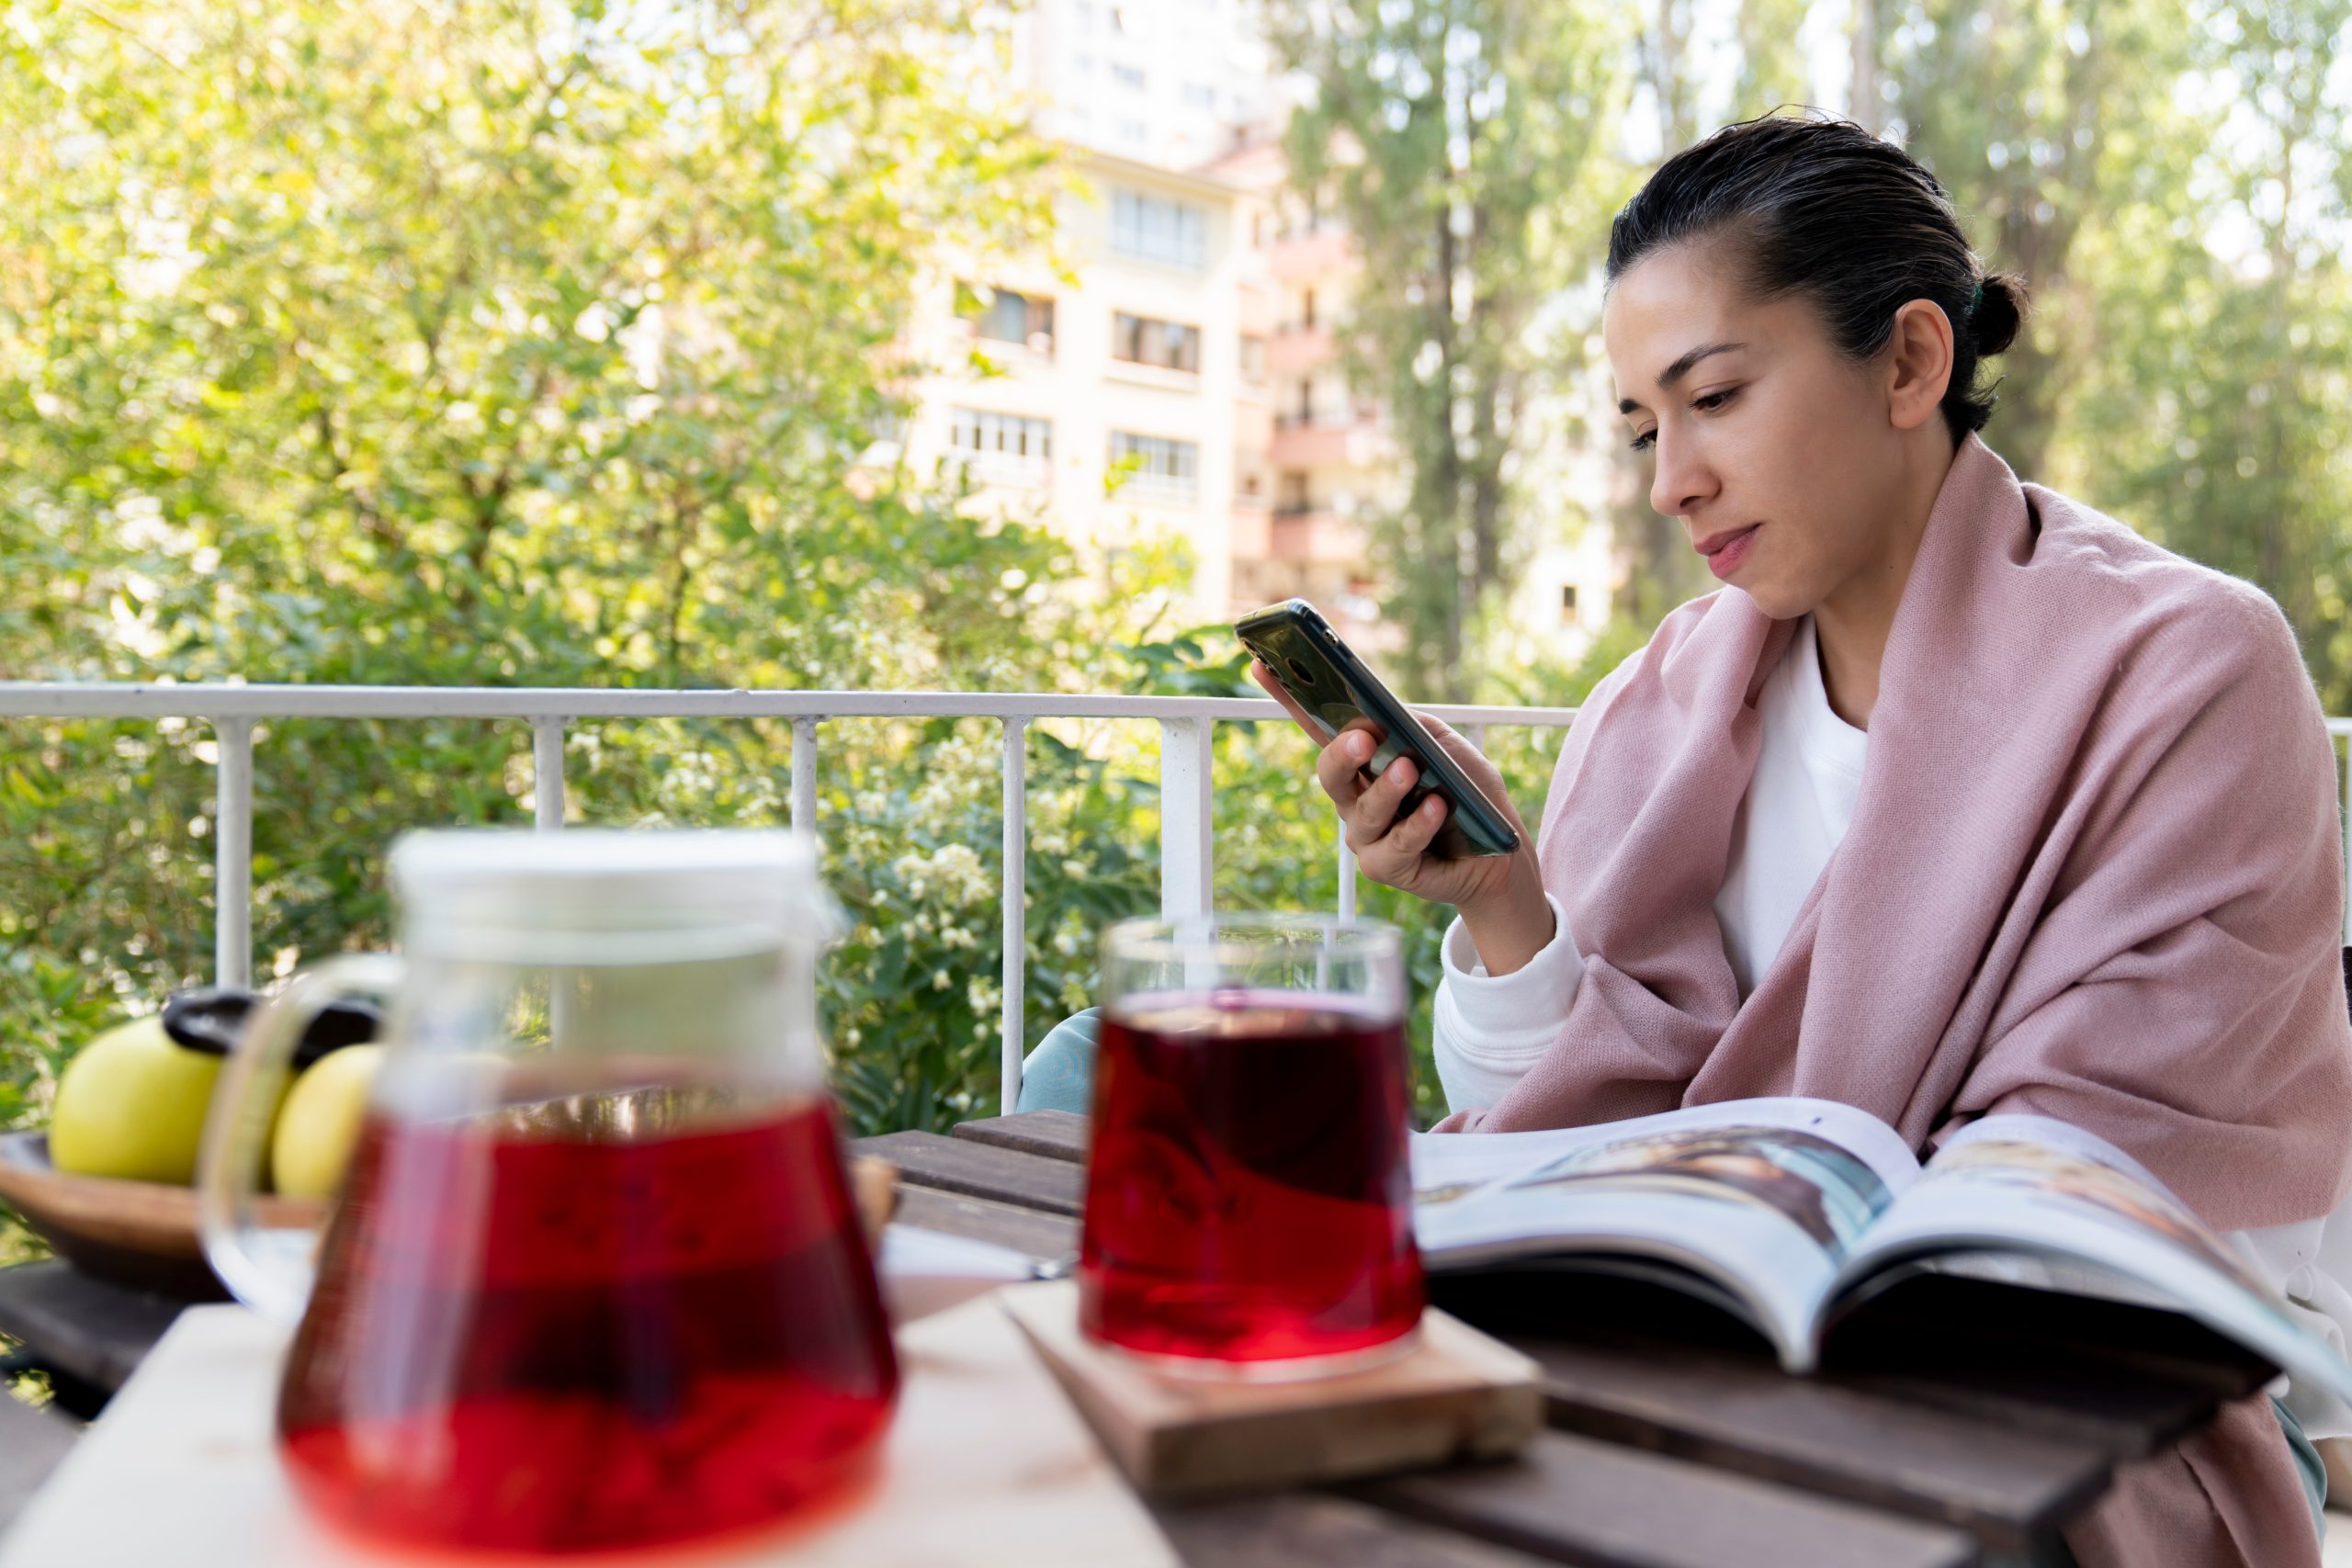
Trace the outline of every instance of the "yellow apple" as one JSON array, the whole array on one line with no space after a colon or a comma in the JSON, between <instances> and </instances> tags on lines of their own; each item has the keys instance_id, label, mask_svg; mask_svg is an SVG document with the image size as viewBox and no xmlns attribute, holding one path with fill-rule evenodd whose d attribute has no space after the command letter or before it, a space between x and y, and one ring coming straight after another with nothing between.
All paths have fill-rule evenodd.
<instances>
[{"instance_id":1,"label":"yellow apple","mask_svg":"<svg viewBox=\"0 0 2352 1568\"><path fill-rule=\"evenodd\" d=\"M221 1065L220 1057L177 1045L164 1032L160 1018L149 1017L107 1031L92 1039L67 1066L56 1089L50 1133L51 1159L59 1170L80 1174L180 1184L192 1183L207 1108Z\"/></svg>"},{"instance_id":2,"label":"yellow apple","mask_svg":"<svg viewBox=\"0 0 2352 1568\"><path fill-rule=\"evenodd\" d=\"M275 1189L283 1195L310 1198L331 1197L339 1187L358 1136L372 1084L383 1055L382 1045L359 1043L331 1052L300 1074L290 1086L278 1111L270 1144Z\"/></svg>"}]
</instances>

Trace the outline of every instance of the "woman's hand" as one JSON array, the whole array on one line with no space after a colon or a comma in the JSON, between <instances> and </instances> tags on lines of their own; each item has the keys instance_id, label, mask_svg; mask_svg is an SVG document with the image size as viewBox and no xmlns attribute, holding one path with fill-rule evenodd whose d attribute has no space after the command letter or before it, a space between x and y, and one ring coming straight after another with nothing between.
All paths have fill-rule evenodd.
<instances>
[{"instance_id":1,"label":"woman's hand","mask_svg":"<svg viewBox=\"0 0 2352 1568\"><path fill-rule=\"evenodd\" d=\"M1428 852L1451 807L1435 793L1400 822L1396 810L1420 776L1410 755L1397 757L1375 778L1366 779L1362 770L1378 747L1368 720L1352 724L1322 748L1317 761L1317 781L1338 807L1360 870L1369 879L1458 909L1490 975L1515 971L1553 939L1554 921L1534 857L1533 839L1510 802L1498 769L1464 738L1440 720L1415 714L1453 761L1504 814L1519 835L1519 847L1509 855L1444 859ZM1301 707L1261 663L1252 663L1251 676L1309 732L1317 734Z\"/></svg>"}]
</instances>

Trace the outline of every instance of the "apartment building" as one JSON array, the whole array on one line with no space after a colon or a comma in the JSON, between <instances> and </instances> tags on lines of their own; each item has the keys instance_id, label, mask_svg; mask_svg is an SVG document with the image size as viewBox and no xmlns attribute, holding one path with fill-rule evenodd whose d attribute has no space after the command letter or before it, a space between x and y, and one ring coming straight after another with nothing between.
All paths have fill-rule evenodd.
<instances>
[{"instance_id":1,"label":"apartment building","mask_svg":"<svg viewBox=\"0 0 2352 1568\"><path fill-rule=\"evenodd\" d=\"M1278 136L1286 103L1246 0L1037 0L1014 25L1012 47L1043 130L1063 142L1083 180L1058 203L1054 254L933 280L909 346L927 372L914 390L917 412L902 439L915 465L958 464L980 490L977 504L1046 522L1084 548L1114 551L1149 538L1184 540L1195 563L1188 619L1204 625L1294 594L1316 602L1351 640L1375 651L1392 639L1377 611L1382 588L1371 558L1370 520L1404 499L1383 410L1347 386L1337 333L1368 278L1345 227L1290 189ZM1513 597L1513 622L1526 640L1573 654L1607 619L1614 565L1604 529L1570 530L1539 550Z\"/></svg>"},{"instance_id":2,"label":"apartment building","mask_svg":"<svg viewBox=\"0 0 2352 1568\"><path fill-rule=\"evenodd\" d=\"M1251 131L1280 118L1281 92L1269 51L1256 28L1253 0L1033 0L1015 27L1015 64L1041 108L1039 129L1060 141L1167 168L1193 169L1226 152Z\"/></svg>"},{"instance_id":3,"label":"apartment building","mask_svg":"<svg viewBox=\"0 0 2352 1568\"><path fill-rule=\"evenodd\" d=\"M1228 182L1086 150L1073 151L1082 181L1057 204L1056 253L932 284L911 348L931 372L916 388L917 412L904 438L911 463L960 465L979 489L979 503L1046 522L1075 543L1114 550L1151 537L1183 539L1195 562L1191 620L1217 622L1254 602L1236 581L1234 561L1267 532L1272 408L1262 368L1273 310L1262 265L1266 221L1263 199Z\"/></svg>"},{"instance_id":4,"label":"apartment building","mask_svg":"<svg viewBox=\"0 0 2352 1568\"><path fill-rule=\"evenodd\" d=\"M1286 161L1276 145L1261 143L1235 150L1204 170L1253 194L1262 204L1270 231L1262 261L1274 319L1265 355L1267 394L1272 401L1272 434L1265 452L1273 502L1264 532L1237 538L1234 574L1246 597L1261 604L1297 595L1316 603L1350 640L1375 649L1389 639L1378 614L1379 583L1372 562L1368 522L1377 510L1399 503L1401 488L1382 409L1351 389L1344 374L1337 333L1363 282L1362 258L1342 226L1288 189Z\"/></svg>"}]
</instances>

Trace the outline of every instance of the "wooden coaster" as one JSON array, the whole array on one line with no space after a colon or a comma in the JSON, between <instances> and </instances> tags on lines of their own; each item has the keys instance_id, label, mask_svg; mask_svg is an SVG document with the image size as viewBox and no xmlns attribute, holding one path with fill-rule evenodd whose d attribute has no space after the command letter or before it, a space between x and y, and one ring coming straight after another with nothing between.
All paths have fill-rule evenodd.
<instances>
[{"instance_id":1,"label":"wooden coaster","mask_svg":"<svg viewBox=\"0 0 2352 1568\"><path fill-rule=\"evenodd\" d=\"M1078 1326L1078 1284L1066 1280L1008 1287L996 1293L1004 1309L1019 1324L1106 1448L1138 1490L1159 1495L1189 1495L1351 1478L1470 1458L1498 1457L1516 1450L1543 1427L1544 1404L1538 1368L1529 1358L1433 1307L1424 1314L1419 1348L1395 1360L1353 1374L1293 1382L1228 1383L1165 1377L1084 1337Z\"/></svg>"}]
</instances>

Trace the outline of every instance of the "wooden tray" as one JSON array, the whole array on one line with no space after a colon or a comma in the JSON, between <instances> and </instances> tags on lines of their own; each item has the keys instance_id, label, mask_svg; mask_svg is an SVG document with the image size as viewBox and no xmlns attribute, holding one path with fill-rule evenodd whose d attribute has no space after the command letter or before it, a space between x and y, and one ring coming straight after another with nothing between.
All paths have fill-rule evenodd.
<instances>
[{"instance_id":1,"label":"wooden tray","mask_svg":"<svg viewBox=\"0 0 2352 1568\"><path fill-rule=\"evenodd\" d=\"M228 1294L202 1257L195 1189L190 1187L62 1173L51 1165L45 1132L0 1134L0 1194L22 1214L28 1224L61 1255L92 1276L188 1300L223 1301ZM261 1221L275 1228L316 1228L323 1224L329 1206L324 1201L264 1196L258 1204Z\"/></svg>"}]
</instances>

